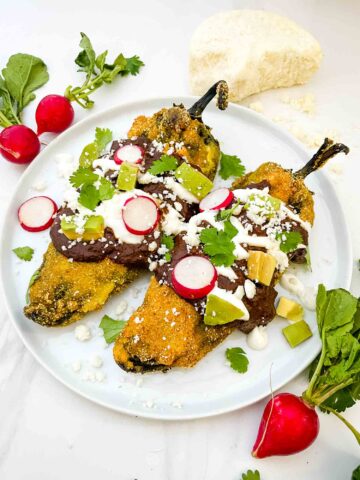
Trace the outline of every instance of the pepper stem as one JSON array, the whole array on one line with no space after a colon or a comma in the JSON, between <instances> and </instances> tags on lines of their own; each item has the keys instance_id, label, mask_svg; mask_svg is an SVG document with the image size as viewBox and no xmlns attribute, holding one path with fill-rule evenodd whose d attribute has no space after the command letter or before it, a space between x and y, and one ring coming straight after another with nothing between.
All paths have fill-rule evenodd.
<instances>
[{"instance_id":1,"label":"pepper stem","mask_svg":"<svg viewBox=\"0 0 360 480\"><path fill-rule=\"evenodd\" d=\"M202 121L201 117L203 112L212 99L217 95L217 107L221 110L225 110L228 105L228 86L225 80L221 80L216 83L191 107L188 111L191 117L200 121Z\"/></svg>"},{"instance_id":2,"label":"pepper stem","mask_svg":"<svg viewBox=\"0 0 360 480\"><path fill-rule=\"evenodd\" d=\"M308 163L302 168L293 174L295 177L304 179L310 174L314 172L323 166L328 160L336 155L341 152L348 154L350 150L346 145L339 143L334 144L333 139L325 138L324 142Z\"/></svg>"}]
</instances>

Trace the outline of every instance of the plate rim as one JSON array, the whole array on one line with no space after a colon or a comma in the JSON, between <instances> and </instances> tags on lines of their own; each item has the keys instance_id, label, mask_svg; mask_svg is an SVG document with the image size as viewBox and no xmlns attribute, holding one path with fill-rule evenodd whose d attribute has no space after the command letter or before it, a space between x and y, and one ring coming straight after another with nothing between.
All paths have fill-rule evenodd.
<instances>
[{"instance_id":1,"label":"plate rim","mask_svg":"<svg viewBox=\"0 0 360 480\"><path fill-rule=\"evenodd\" d=\"M209 412L180 415L181 410L173 413L161 413L154 410L137 412L133 409L125 406L117 406L93 397L70 383L53 369L50 365L41 359L36 350L30 344L18 325L9 303L5 290L4 278L4 257L6 253L3 247L6 234L6 226L9 216L13 210L16 193L21 189L22 185L31 174L48 150L47 146L28 166L19 179L11 196L4 214L4 218L0 238L0 256L1 266L0 273L1 279L0 283L7 312L11 322L26 348L46 371L62 384L78 395L96 404L114 411L132 416L148 419L170 421L185 421L221 415L247 407L256 403L270 395L270 390L260 393L251 400L226 407L217 407ZM87 123L91 124L98 118L114 114L120 110L124 110L159 103L164 104L178 102L185 103L198 100L198 96L184 95L178 96L164 96L146 97L131 101L118 104L112 107L90 115L80 120L50 142L49 147L54 148L66 137L83 128ZM330 192L340 214L343 225L343 234L346 244L344 249L347 253L348 259L343 271L346 280L343 288L349 289L352 278L352 267L353 251L350 233L342 205L332 184L326 173L322 171L318 173ZM281 126L262 115L244 106L229 102L229 108L237 110L253 117L265 126L278 134L293 146L301 153L310 152L304 145ZM311 361L307 359L296 366L297 367L286 380L273 384L273 391L277 391L295 378L307 367L320 351L320 346L318 346Z\"/></svg>"}]
</instances>

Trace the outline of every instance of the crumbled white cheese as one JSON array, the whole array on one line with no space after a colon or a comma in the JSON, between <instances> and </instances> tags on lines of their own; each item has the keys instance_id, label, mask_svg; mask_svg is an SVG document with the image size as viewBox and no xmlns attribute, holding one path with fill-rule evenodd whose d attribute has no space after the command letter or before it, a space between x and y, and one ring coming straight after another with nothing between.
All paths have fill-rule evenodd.
<instances>
[{"instance_id":1,"label":"crumbled white cheese","mask_svg":"<svg viewBox=\"0 0 360 480\"><path fill-rule=\"evenodd\" d=\"M90 328L86 325L81 324L76 326L74 331L75 337L78 340L82 342L91 339L92 336Z\"/></svg>"},{"instance_id":2,"label":"crumbled white cheese","mask_svg":"<svg viewBox=\"0 0 360 480\"><path fill-rule=\"evenodd\" d=\"M47 187L47 183L42 179L38 179L32 186L32 188L37 191L42 191L46 189Z\"/></svg>"},{"instance_id":3,"label":"crumbled white cheese","mask_svg":"<svg viewBox=\"0 0 360 480\"><path fill-rule=\"evenodd\" d=\"M90 363L93 367L97 368L99 368L103 365L103 361L102 359L99 355L95 354L91 357L90 362Z\"/></svg>"},{"instance_id":4,"label":"crumbled white cheese","mask_svg":"<svg viewBox=\"0 0 360 480\"><path fill-rule=\"evenodd\" d=\"M244 288L245 294L248 299L253 299L256 294L256 285L251 280L247 279L246 279L244 283Z\"/></svg>"},{"instance_id":5,"label":"crumbled white cheese","mask_svg":"<svg viewBox=\"0 0 360 480\"><path fill-rule=\"evenodd\" d=\"M268 335L266 329L266 327L262 326L256 326L247 336L246 341L247 339L247 345L251 348L255 350L261 350L265 348L268 344Z\"/></svg>"},{"instance_id":6,"label":"crumbled white cheese","mask_svg":"<svg viewBox=\"0 0 360 480\"><path fill-rule=\"evenodd\" d=\"M79 360L75 360L77 361L72 362L71 367L74 373L78 373L81 369L81 365L82 366L80 361Z\"/></svg>"}]
</instances>

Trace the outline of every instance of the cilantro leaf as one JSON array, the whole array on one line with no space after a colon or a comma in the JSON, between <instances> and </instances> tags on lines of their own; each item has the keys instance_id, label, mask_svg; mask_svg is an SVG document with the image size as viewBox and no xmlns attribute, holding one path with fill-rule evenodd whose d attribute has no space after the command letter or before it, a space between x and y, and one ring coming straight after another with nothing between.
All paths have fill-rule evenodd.
<instances>
[{"instance_id":1,"label":"cilantro leaf","mask_svg":"<svg viewBox=\"0 0 360 480\"><path fill-rule=\"evenodd\" d=\"M96 207L100 201L100 194L98 189L96 189L94 185L89 184L85 184L81 189L80 194L78 198L78 202L83 206L91 210L95 210Z\"/></svg>"},{"instance_id":2,"label":"cilantro leaf","mask_svg":"<svg viewBox=\"0 0 360 480\"><path fill-rule=\"evenodd\" d=\"M214 227L203 229L200 234L200 240L204 245L204 252L209 255L211 260L214 265L219 266L223 265L226 266L231 266L236 258L233 252L235 248L235 245L232 239L237 233L236 229L229 220L224 223L224 230L218 230Z\"/></svg>"},{"instance_id":3,"label":"cilantro leaf","mask_svg":"<svg viewBox=\"0 0 360 480\"><path fill-rule=\"evenodd\" d=\"M158 175L162 173L170 171L174 171L177 167L178 166L178 162L176 158L168 155L163 155L157 160L155 160L149 169L148 172L153 175Z\"/></svg>"},{"instance_id":4,"label":"cilantro leaf","mask_svg":"<svg viewBox=\"0 0 360 480\"><path fill-rule=\"evenodd\" d=\"M114 342L120 333L123 329L127 321L119 320L115 320L108 316L109 315L104 315L101 320L99 327L103 330L105 341L109 344Z\"/></svg>"},{"instance_id":5,"label":"cilantro leaf","mask_svg":"<svg viewBox=\"0 0 360 480\"><path fill-rule=\"evenodd\" d=\"M220 163L220 167L219 174L222 179L226 180L231 177L238 177L243 176L245 172L245 168L242 164L241 159L234 155L228 155L221 152Z\"/></svg>"},{"instance_id":6,"label":"cilantro leaf","mask_svg":"<svg viewBox=\"0 0 360 480\"><path fill-rule=\"evenodd\" d=\"M233 347L235 348L228 348L226 351L226 357L227 359L230 363L231 368L240 373L244 373L247 371L248 367L249 361L246 355L246 353L242 348L238 347Z\"/></svg>"},{"instance_id":7,"label":"cilantro leaf","mask_svg":"<svg viewBox=\"0 0 360 480\"><path fill-rule=\"evenodd\" d=\"M125 59L126 61L125 70L120 74L123 75L130 74L134 76L136 76L139 72L141 67L145 65L143 61L141 60L139 56L136 55Z\"/></svg>"},{"instance_id":8,"label":"cilantro leaf","mask_svg":"<svg viewBox=\"0 0 360 480\"><path fill-rule=\"evenodd\" d=\"M101 128L97 127L95 131L95 142L98 148L98 149L99 154L101 154L109 142L111 142L113 137L112 131L108 128Z\"/></svg>"},{"instance_id":9,"label":"cilantro leaf","mask_svg":"<svg viewBox=\"0 0 360 480\"><path fill-rule=\"evenodd\" d=\"M112 183L107 179L103 177L100 177L99 195L100 201L102 201L107 200L112 198L115 192L115 189Z\"/></svg>"},{"instance_id":10,"label":"cilantro leaf","mask_svg":"<svg viewBox=\"0 0 360 480\"><path fill-rule=\"evenodd\" d=\"M93 172L91 168L85 167L81 167L81 166L74 172L73 172L69 179L70 182L73 187L77 188L82 186L83 185L87 185L92 184L98 179L98 175Z\"/></svg>"},{"instance_id":11,"label":"cilantro leaf","mask_svg":"<svg viewBox=\"0 0 360 480\"><path fill-rule=\"evenodd\" d=\"M260 474L258 470L252 471L253 470L248 470L246 473L242 474L242 480L261 480Z\"/></svg>"},{"instance_id":12,"label":"cilantro leaf","mask_svg":"<svg viewBox=\"0 0 360 480\"><path fill-rule=\"evenodd\" d=\"M360 480L360 465L353 471L352 475L351 480Z\"/></svg>"},{"instance_id":13,"label":"cilantro leaf","mask_svg":"<svg viewBox=\"0 0 360 480\"><path fill-rule=\"evenodd\" d=\"M282 232L276 235L276 239L280 241L280 250L285 253L289 253L296 250L299 244L303 243L303 239L301 233L296 231L292 231L288 232Z\"/></svg>"},{"instance_id":14,"label":"cilantro leaf","mask_svg":"<svg viewBox=\"0 0 360 480\"><path fill-rule=\"evenodd\" d=\"M170 253L173 249L175 244L174 241L174 237L169 235L163 235L161 239L161 244L165 246L168 250L169 251L165 253L164 257L167 262L170 262L172 257L171 253Z\"/></svg>"},{"instance_id":15,"label":"cilantro leaf","mask_svg":"<svg viewBox=\"0 0 360 480\"><path fill-rule=\"evenodd\" d=\"M33 256L34 252L33 248L26 246L24 247L18 247L14 249L13 250L13 251L17 256L20 259L26 261L31 261Z\"/></svg>"}]
</instances>

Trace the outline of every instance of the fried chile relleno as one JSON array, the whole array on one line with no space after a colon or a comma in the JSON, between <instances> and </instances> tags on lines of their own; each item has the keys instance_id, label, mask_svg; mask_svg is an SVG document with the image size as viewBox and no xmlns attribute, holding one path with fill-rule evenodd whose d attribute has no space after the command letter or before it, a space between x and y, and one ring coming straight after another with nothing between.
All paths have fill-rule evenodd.
<instances>
[{"instance_id":1,"label":"fried chile relleno","mask_svg":"<svg viewBox=\"0 0 360 480\"><path fill-rule=\"evenodd\" d=\"M24 308L24 315L43 326L65 326L78 320L87 313L102 308L111 294L119 292L138 276L140 270L134 269L129 269L123 265L117 264L106 258L98 262L69 262L67 258L61 254L50 244L44 258L39 277L29 289L29 305Z\"/></svg>"},{"instance_id":2,"label":"fried chile relleno","mask_svg":"<svg viewBox=\"0 0 360 480\"><path fill-rule=\"evenodd\" d=\"M149 250L147 245L151 243L158 247L159 237L155 238L146 245L128 245L124 243L115 245L111 229L105 229L105 237L108 241L105 249L105 242L72 242L59 231L60 215L65 212L61 209L51 231L52 242L46 254L37 279L29 289L29 304L24 310L26 316L39 324L49 326L66 325L78 320L86 313L101 307L107 300L110 294L118 291L138 275L138 264L148 266ZM136 119L129 133L129 137L138 136L123 142L142 146L146 145L144 168L148 170L154 161L160 158L161 153L150 145L149 140L155 140L162 143L168 142L168 147L178 141L179 150L175 152L178 158L183 157L204 173L214 177L220 155L218 143L212 136L209 129L201 122L201 113L216 93L220 96L219 105L223 110L227 103L227 87L225 82L218 82L197 104L196 119L181 106L163 110L150 118L140 117ZM188 220L194 212L194 207L182 199L177 197L167 199L167 203L172 206L176 201L181 207L183 217ZM159 196L163 194L163 185L159 184L144 185L143 190ZM104 176L116 184L117 172L111 171ZM149 137L144 137L141 125L146 125L149 129ZM114 142L112 146L111 159L118 144ZM130 266L120 265L113 262L123 263ZM87 280L83 285L82 276ZM63 208L68 208L66 203Z\"/></svg>"},{"instance_id":3,"label":"fried chile relleno","mask_svg":"<svg viewBox=\"0 0 360 480\"><path fill-rule=\"evenodd\" d=\"M238 328L245 333L249 333L255 326L266 325L275 317L274 302L277 295L274 287L282 273L275 270L271 285L267 286L256 282L256 295L252 298L242 298L251 315L248 321L239 320L228 324L208 327L203 323L204 305L203 300L186 300L179 297L171 287L170 273L176 263L186 255L203 254L197 247L187 248L182 235L175 237L175 244L170 265L166 264L156 269L156 278L152 279L144 303L131 317L116 342L113 350L115 360L122 369L137 372L145 372L158 369L166 370L175 366L191 367L213 348L223 341L234 329ZM306 187L303 180L307 174L322 166L323 152L327 152L327 159L339 151L348 152L347 147L340 145L332 146L332 141L327 140L305 168L294 174L274 164L266 164L234 183L234 187L263 189L268 188L271 195L284 201L291 211L298 211L301 220L313 224L314 216L312 194ZM238 278L234 285L227 277L220 274L218 278L218 287L234 292L238 285L243 285L246 276L242 267L246 267L243 260L232 265ZM292 230L301 233L303 245L308 245L308 232L299 224L292 222ZM303 248L287 253L289 260L304 261ZM253 224L253 231L258 235L264 235L259 226ZM252 250L264 250L252 246Z\"/></svg>"}]
</instances>

